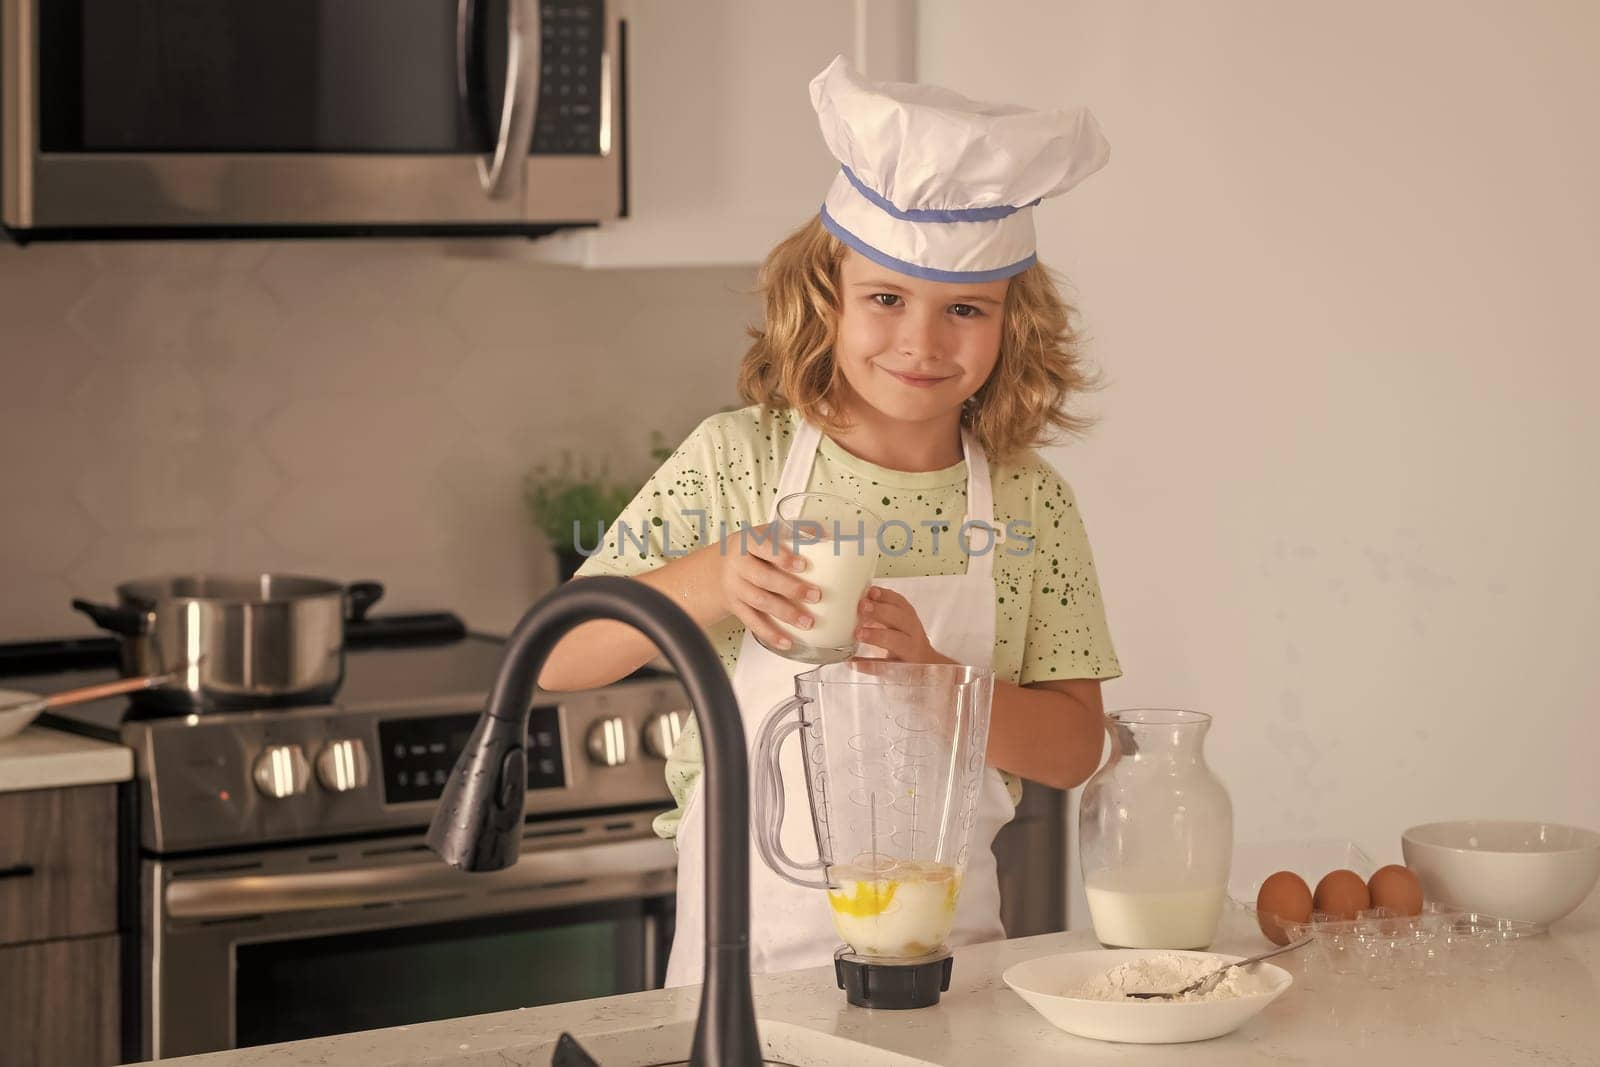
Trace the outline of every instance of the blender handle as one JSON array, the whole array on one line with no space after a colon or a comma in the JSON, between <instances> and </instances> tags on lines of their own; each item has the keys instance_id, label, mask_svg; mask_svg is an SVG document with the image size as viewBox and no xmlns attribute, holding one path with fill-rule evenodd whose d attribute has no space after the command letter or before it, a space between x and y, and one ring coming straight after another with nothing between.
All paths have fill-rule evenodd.
<instances>
[{"instance_id":1,"label":"blender handle","mask_svg":"<svg viewBox=\"0 0 1600 1067\"><path fill-rule=\"evenodd\" d=\"M782 745L789 735L807 725L803 720L795 718L785 722L785 718L804 705L806 699L795 695L770 711L759 730L753 771L755 776L753 831L758 852L769 868L786 880L802 887L826 889L830 887L826 879L807 878L803 872L823 869L824 865L821 859L801 864L788 856L782 845L781 833L785 811L784 790L780 759Z\"/></svg>"}]
</instances>

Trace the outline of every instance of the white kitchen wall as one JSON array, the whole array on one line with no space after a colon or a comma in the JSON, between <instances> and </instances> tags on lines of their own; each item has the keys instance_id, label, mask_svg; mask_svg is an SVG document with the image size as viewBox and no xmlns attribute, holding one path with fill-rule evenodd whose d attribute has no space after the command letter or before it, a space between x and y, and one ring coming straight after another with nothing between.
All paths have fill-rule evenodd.
<instances>
[{"instance_id":1,"label":"white kitchen wall","mask_svg":"<svg viewBox=\"0 0 1600 1067\"><path fill-rule=\"evenodd\" d=\"M1591 414L1600 371L1592 308L1600 279L1600 7L1590 3L1347 0L1336 5L1242 0L1035 3L997 0L976 19L966 4L919 5L919 77L978 95L1044 106L1090 105L1113 145L1109 167L1039 213L1042 257L1071 277L1109 387L1093 400L1104 421L1088 442L1049 452L1081 498L1126 678L1108 687L1108 706L1190 706L1215 714L1210 759L1234 795L1237 840L1349 836L1384 862L1399 860L1399 832L1412 823L1451 817L1535 817L1600 826L1594 717L1600 712L1600 425ZM1071 919L1087 922L1080 889Z\"/></svg>"},{"instance_id":2,"label":"white kitchen wall","mask_svg":"<svg viewBox=\"0 0 1600 1067\"><path fill-rule=\"evenodd\" d=\"M0 246L0 640L82 632L93 628L67 606L72 595L109 598L117 581L151 573L263 568L387 582L386 609L452 609L480 628L504 630L555 581L553 562L521 503L521 477L533 463L572 450L641 480L651 469L650 432L660 429L674 444L704 416L735 400L734 375L757 304L752 269L587 272L521 263L493 242L306 241Z\"/></svg>"}]
</instances>

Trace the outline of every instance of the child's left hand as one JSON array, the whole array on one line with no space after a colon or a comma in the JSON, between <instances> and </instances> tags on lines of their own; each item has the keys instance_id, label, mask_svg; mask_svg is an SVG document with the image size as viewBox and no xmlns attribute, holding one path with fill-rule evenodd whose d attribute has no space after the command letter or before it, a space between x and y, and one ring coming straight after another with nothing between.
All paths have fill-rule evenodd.
<instances>
[{"instance_id":1,"label":"child's left hand","mask_svg":"<svg viewBox=\"0 0 1600 1067\"><path fill-rule=\"evenodd\" d=\"M954 664L953 660L934 649L914 608L905 597L886 588L870 586L858 604L858 622L855 635L857 640L885 649L887 660L910 663Z\"/></svg>"}]
</instances>

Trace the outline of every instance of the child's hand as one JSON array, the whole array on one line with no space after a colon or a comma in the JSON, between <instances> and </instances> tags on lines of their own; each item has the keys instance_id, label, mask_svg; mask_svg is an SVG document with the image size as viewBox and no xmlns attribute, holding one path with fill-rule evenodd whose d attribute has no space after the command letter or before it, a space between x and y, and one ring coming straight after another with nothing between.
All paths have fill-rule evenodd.
<instances>
[{"instance_id":1,"label":"child's hand","mask_svg":"<svg viewBox=\"0 0 1600 1067\"><path fill-rule=\"evenodd\" d=\"M905 597L886 588L871 585L859 603L856 639L884 649L888 660L909 663L952 664L956 662L933 648L914 608Z\"/></svg>"},{"instance_id":2,"label":"child's hand","mask_svg":"<svg viewBox=\"0 0 1600 1067\"><path fill-rule=\"evenodd\" d=\"M771 533L771 524L753 528L745 538L738 533L729 534L720 547L722 552L719 576L724 606L742 622L764 644L776 649L788 649L792 644L791 638L773 623L774 617L801 629L808 629L814 621L801 605L820 600L821 590L795 575L808 565L799 555L783 547Z\"/></svg>"}]
</instances>

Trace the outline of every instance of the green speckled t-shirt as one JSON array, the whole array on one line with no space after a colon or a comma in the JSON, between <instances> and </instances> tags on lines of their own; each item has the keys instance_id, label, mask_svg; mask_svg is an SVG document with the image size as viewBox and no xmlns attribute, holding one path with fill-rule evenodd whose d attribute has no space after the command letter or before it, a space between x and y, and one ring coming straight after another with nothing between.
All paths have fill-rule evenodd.
<instances>
[{"instance_id":1,"label":"green speckled t-shirt","mask_svg":"<svg viewBox=\"0 0 1600 1067\"><path fill-rule=\"evenodd\" d=\"M1027 449L1006 464L990 461L996 523L1024 536L995 547L996 641L992 665L998 680L1021 685L1050 680L1117 677L1121 672L1108 632L1089 543L1070 488L1036 452ZM795 411L754 406L706 418L656 472L578 571L578 576L640 574L744 527L770 521L780 475L800 419ZM824 434L806 488L856 499L884 520L901 519L912 532L895 525L885 532L875 576L887 578L965 574L967 558L953 537L966 513L967 463L929 472L904 472L877 466L852 455ZM662 836L672 838L702 768L701 745L692 719L666 763L667 783L678 807L657 817L654 829ZM731 676L746 627L732 614L706 631ZM1020 797L1020 781L1007 774L1013 802ZM953 522L950 528L929 526L943 518ZM1021 553L1031 532L1031 551Z\"/></svg>"}]
</instances>

